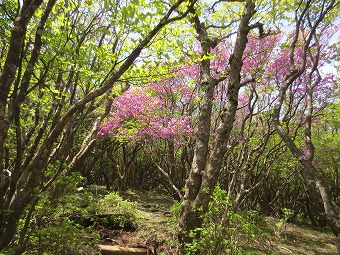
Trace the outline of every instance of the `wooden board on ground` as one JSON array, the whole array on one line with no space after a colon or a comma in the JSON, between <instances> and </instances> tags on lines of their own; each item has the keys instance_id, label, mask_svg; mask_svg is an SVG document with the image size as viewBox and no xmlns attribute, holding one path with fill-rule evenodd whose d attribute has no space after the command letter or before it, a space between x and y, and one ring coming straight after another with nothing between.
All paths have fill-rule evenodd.
<instances>
[{"instance_id":1,"label":"wooden board on ground","mask_svg":"<svg viewBox=\"0 0 340 255\"><path fill-rule=\"evenodd\" d=\"M117 246L105 245L99 245L100 250L103 255L147 255L147 249L143 248L134 248Z\"/></svg>"}]
</instances>

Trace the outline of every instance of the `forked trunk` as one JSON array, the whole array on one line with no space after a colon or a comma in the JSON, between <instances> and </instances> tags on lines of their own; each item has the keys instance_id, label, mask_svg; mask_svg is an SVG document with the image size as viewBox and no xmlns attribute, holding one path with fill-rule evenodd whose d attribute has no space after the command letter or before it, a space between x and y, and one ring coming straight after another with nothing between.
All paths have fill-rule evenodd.
<instances>
[{"instance_id":1,"label":"forked trunk","mask_svg":"<svg viewBox=\"0 0 340 255\"><path fill-rule=\"evenodd\" d=\"M200 73L202 95L201 108L199 116L193 162L189 176L186 182L184 199L182 203L179 222L179 230L180 254L185 254L185 246L192 242L193 238L199 239L199 233L194 237L189 233L197 228L201 227L203 219L201 217L207 210L211 195L216 185L226 148L226 141L230 134L234 121L238 103L238 95L240 87L240 81L242 64L242 59L246 45L248 41L247 36L252 27L249 26L250 19L255 14L255 4L251 1L246 1L243 15L242 15L233 52L229 59L230 71L228 90L225 106L221 115L220 123L217 129L216 136L212 144L211 152L209 154L210 127L211 121L213 96L214 90L219 80L214 78L211 73L209 58L205 59L204 56L209 55L212 48L216 47L217 42L208 36L207 30L203 22L202 24L194 10L192 12L194 16L192 20L198 36L202 49L202 53L203 59L200 64L201 68ZM195 254L204 254L204 251L197 250Z\"/></svg>"}]
</instances>

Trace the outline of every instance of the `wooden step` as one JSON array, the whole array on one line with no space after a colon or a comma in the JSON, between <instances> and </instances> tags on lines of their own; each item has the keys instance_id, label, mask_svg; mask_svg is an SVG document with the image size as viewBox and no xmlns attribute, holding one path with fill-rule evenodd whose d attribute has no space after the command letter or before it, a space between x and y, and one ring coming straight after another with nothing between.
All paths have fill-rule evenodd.
<instances>
[{"instance_id":1,"label":"wooden step","mask_svg":"<svg viewBox=\"0 0 340 255\"><path fill-rule=\"evenodd\" d=\"M147 249L143 248L134 248L117 246L107 245L99 245L102 255L147 255Z\"/></svg>"}]
</instances>

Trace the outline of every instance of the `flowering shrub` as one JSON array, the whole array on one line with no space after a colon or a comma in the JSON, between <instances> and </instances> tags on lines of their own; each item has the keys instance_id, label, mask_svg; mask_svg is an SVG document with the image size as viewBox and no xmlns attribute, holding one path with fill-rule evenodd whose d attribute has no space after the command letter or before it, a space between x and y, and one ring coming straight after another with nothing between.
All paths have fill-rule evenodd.
<instances>
[{"instance_id":1,"label":"flowering shrub","mask_svg":"<svg viewBox=\"0 0 340 255\"><path fill-rule=\"evenodd\" d=\"M191 135L192 131L190 124L190 116L184 116L174 111L174 107L173 102L169 102L156 93L155 88L157 88L154 84L153 87L147 89L141 88L133 88L114 100L111 116L101 128L99 132L101 135L108 134L112 134L119 140L125 140L139 142L150 142L159 139L163 139L174 138L177 142L181 142L186 135Z\"/></svg>"}]
</instances>

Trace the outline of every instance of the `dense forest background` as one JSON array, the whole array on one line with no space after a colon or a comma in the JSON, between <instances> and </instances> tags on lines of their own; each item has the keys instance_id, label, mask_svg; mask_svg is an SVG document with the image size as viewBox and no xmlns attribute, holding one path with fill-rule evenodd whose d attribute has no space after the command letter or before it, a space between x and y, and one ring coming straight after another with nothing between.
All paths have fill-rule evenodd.
<instances>
[{"instance_id":1,"label":"dense forest background","mask_svg":"<svg viewBox=\"0 0 340 255\"><path fill-rule=\"evenodd\" d=\"M340 255L340 149L339 2L332 0L273 1L269 0L221 0L217 1L177 0L162 1L128 0L3 0L0 5L0 252L7 254L44 254L34 249L47 236L57 236L58 230L74 234L74 216L82 213L78 199L89 202L91 197L85 195L94 187L105 186L108 192L133 190L152 191L169 196L178 201L176 229L177 254L207 254L209 248L196 241L210 239L209 226L227 226L230 219L244 212L255 212L263 216L281 217L330 229L336 237L338 253ZM121 199L112 197L98 203L98 208L106 213L105 205ZM237 254L232 252L216 241L220 254ZM248 214L241 219L251 221ZM63 254L60 250L50 254ZM67 254L80 254L70 250ZM212 217L211 213L223 212Z\"/></svg>"}]
</instances>

